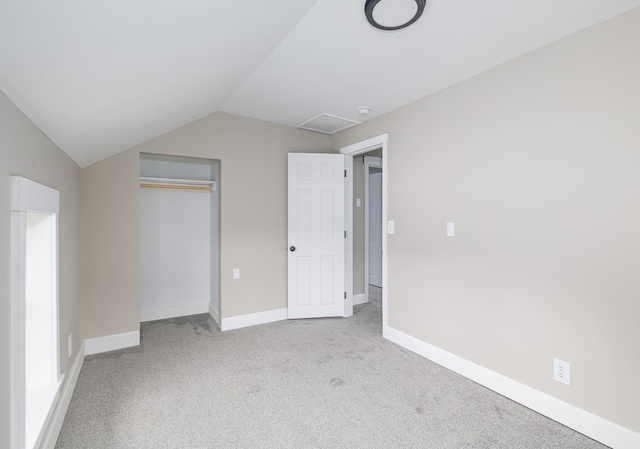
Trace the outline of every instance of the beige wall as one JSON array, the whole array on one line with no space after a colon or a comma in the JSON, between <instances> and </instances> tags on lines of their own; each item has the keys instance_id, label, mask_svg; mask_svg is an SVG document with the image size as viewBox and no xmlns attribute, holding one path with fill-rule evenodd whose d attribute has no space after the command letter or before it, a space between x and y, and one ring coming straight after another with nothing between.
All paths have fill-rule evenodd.
<instances>
[{"instance_id":1,"label":"beige wall","mask_svg":"<svg viewBox=\"0 0 640 449\"><path fill-rule=\"evenodd\" d=\"M129 150L82 169L82 281L81 326L82 338L87 339L139 330L140 314L139 191L139 153Z\"/></svg>"},{"instance_id":2,"label":"beige wall","mask_svg":"<svg viewBox=\"0 0 640 449\"><path fill-rule=\"evenodd\" d=\"M95 164L83 170L82 178L83 218L83 336L87 338L132 331L139 329L139 192L139 152L220 159L221 279L221 313L223 318L284 308L287 304L286 164L288 152L329 152L330 136L222 113L215 113L129 150ZM232 270L235 266L241 269L241 280L232 281Z\"/></svg>"},{"instance_id":3,"label":"beige wall","mask_svg":"<svg viewBox=\"0 0 640 449\"><path fill-rule=\"evenodd\" d=\"M79 298L80 242L80 168L65 154L60 150L0 92L0 256L0 287L0 447L9 447L9 333L10 287L9 283L10 263L10 248L9 175L19 175L60 191L59 236L59 253L60 357L62 372L67 374L71 359L67 358L67 334L74 332L76 342L80 341L76 331L77 306Z\"/></svg>"},{"instance_id":4,"label":"beige wall","mask_svg":"<svg viewBox=\"0 0 640 449\"><path fill-rule=\"evenodd\" d=\"M635 431L640 432L640 356L640 282L640 82L640 8L517 59L467 81L334 136L332 150L384 133L389 133L388 172L388 212L397 232L388 238L389 324L394 328ZM569 361L572 366L572 384L569 388L552 380L552 357ZM456 238L445 238L445 222L456 222Z\"/></svg>"}]
</instances>

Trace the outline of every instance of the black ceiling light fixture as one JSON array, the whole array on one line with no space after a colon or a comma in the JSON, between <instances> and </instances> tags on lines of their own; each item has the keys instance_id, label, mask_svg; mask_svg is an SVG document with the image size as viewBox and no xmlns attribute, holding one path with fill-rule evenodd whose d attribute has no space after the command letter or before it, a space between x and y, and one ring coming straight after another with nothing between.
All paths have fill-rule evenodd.
<instances>
[{"instance_id":1,"label":"black ceiling light fixture","mask_svg":"<svg viewBox=\"0 0 640 449\"><path fill-rule=\"evenodd\" d=\"M364 8L366 17L369 23L376 28L386 31L392 31L401 29L407 27L415 22L419 19L423 12L425 8L426 4L426 0L415 0L417 6L417 10L414 16L408 21L402 24L393 26L387 26L377 23L373 16L374 8L383 0L366 0Z\"/></svg>"}]
</instances>

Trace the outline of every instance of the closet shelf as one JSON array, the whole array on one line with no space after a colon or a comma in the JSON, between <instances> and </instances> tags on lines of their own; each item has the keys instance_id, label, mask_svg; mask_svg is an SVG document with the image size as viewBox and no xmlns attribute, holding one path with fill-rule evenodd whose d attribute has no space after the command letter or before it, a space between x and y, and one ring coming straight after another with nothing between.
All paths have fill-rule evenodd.
<instances>
[{"instance_id":1,"label":"closet shelf","mask_svg":"<svg viewBox=\"0 0 640 449\"><path fill-rule=\"evenodd\" d=\"M190 180L165 178L140 177L140 188L147 188L169 189L192 190L216 191L216 182L214 181Z\"/></svg>"}]
</instances>

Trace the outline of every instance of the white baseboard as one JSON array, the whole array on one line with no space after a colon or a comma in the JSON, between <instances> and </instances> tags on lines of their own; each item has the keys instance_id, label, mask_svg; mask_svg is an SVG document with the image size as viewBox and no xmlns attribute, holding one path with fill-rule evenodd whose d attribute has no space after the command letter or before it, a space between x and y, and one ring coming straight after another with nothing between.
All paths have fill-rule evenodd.
<instances>
[{"instance_id":1,"label":"white baseboard","mask_svg":"<svg viewBox=\"0 0 640 449\"><path fill-rule=\"evenodd\" d=\"M39 449L54 449L76 385L84 360L85 352L84 342L80 347L70 367L69 371L66 375L66 383L65 383L42 441Z\"/></svg>"},{"instance_id":2,"label":"white baseboard","mask_svg":"<svg viewBox=\"0 0 640 449\"><path fill-rule=\"evenodd\" d=\"M288 318L288 309L286 308L268 311L232 317L222 319L221 328L222 331L226 331L236 329L262 324L278 321L285 320Z\"/></svg>"},{"instance_id":3,"label":"white baseboard","mask_svg":"<svg viewBox=\"0 0 640 449\"><path fill-rule=\"evenodd\" d=\"M140 345L140 332L138 331L131 332L95 338L84 340L84 349L85 355L97 354L124 348L136 346Z\"/></svg>"},{"instance_id":4,"label":"white baseboard","mask_svg":"<svg viewBox=\"0 0 640 449\"><path fill-rule=\"evenodd\" d=\"M610 447L617 449L627 449L640 448L640 434L588 412L528 386L422 341L390 327L385 327L384 332L384 337L401 346L449 369L465 377L529 408Z\"/></svg>"},{"instance_id":5,"label":"white baseboard","mask_svg":"<svg viewBox=\"0 0 640 449\"><path fill-rule=\"evenodd\" d=\"M140 322L144 322L158 320L191 315L207 313L209 312L209 303L200 303L202 304L188 305L180 305L148 310L142 310L140 314Z\"/></svg>"},{"instance_id":6,"label":"white baseboard","mask_svg":"<svg viewBox=\"0 0 640 449\"><path fill-rule=\"evenodd\" d=\"M363 294L353 295L353 303L354 307L356 305L363 304L367 302L365 296L364 292Z\"/></svg>"},{"instance_id":7,"label":"white baseboard","mask_svg":"<svg viewBox=\"0 0 640 449\"><path fill-rule=\"evenodd\" d=\"M220 319L220 315L218 309L217 311L213 305L214 304L209 304L209 313L213 320L217 323L218 327L221 327Z\"/></svg>"}]
</instances>

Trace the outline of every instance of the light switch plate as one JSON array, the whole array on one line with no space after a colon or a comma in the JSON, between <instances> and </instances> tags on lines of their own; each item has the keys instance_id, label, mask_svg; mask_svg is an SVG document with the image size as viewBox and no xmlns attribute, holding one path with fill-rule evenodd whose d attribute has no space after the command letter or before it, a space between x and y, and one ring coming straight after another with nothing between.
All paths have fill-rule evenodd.
<instances>
[{"instance_id":1,"label":"light switch plate","mask_svg":"<svg viewBox=\"0 0 640 449\"><path fill-rule=\"evenodd\" d=\"M238 268L234 268L233 271L233 279L235 280L240 279L240 269Z\"/></svg>"},{"instance_id":2,"label":"light switch plate","mask_svg":"<svg viewBox=\"0 0 640 449\"><path fill-rule=\"evenodd\" d=\"M395 224L394 220L388 220L387 227L387 233L390 234L394 234L395 232Z\"/></svg>"},{"instance_id":3,"label":"light switch plate","mask_svg":"<svg viewBox=\"0 0 640 449\"><path fill-rule=\"evenodd\" d=\"M446 231L446 235L449 237L454 237L455 235L455 223L453 222L447 222Z\"/></svg>"}]
</instances>

